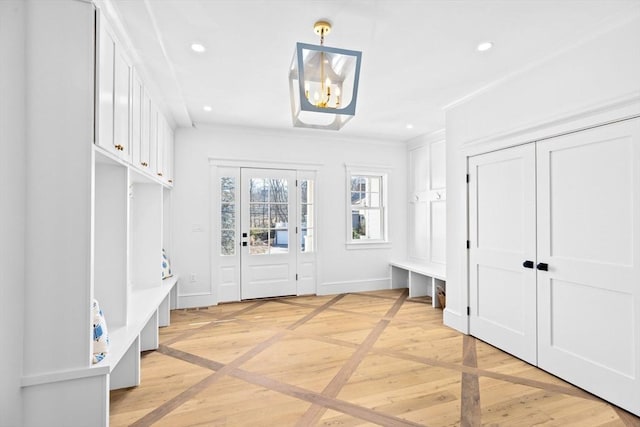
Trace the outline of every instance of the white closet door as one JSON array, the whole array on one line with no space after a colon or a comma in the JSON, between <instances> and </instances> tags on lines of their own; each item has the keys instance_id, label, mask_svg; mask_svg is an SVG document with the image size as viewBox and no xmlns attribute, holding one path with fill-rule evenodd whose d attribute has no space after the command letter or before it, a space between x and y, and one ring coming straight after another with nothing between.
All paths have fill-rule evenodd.
<instances>
[{"instance_id":1,"label":"white closet door","mask_svg":"<svg viewBox=\"0 0 640 427\"><path fill-rule=\"evenodd\" d=\"M548 264L548 271L538 271L539 366L571 382L636 413L640 413L640 128L640 118L542 141L537 144L538 176L538 262Z\"/></svg>"},{"instance_id":2,"label":"white closet door","mask_svg":"<svg viewBox=\"0 0 640 427\"><path fill-rule=\"evenodd\" d=\"M470 256L469 278L470 282L470 333L475 336L531 363L536 364L536 272L533 268L536 250L535 193L535 145L529 144L469 158L470 180L469 184ZM528 268L522 264L528 260Z\"/></svg>"}]
</instances>

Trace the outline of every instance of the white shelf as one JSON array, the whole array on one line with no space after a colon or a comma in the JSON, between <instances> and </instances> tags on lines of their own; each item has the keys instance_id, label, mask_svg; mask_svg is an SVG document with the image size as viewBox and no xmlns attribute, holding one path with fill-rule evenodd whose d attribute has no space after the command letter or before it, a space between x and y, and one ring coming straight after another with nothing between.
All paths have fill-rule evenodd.
<instances>
[{"instance_id":1,"label":"white shelf","mask_svg":"<svg viewBox=\"0 0 640 427\"><path fill-rule=\"evenodd\" d=\"M402 262L390 261L391 277L391 284L392 288L409 287L409 297L431 296L432 300L432 307L440 307L439 299L436 294L438 286L445 290L446 288L446 266L441 264L422 264L410 262Z\"/></svg>"},{"instance_id":2,"label":"white shelf","mask_svg":"<svg viewBox=\"0 0 640 427\"><path fill-rule=\"evenodd\" d=\"M129 294L128 303L128 324L110 330L107 324L110 343L109 352L106 358L100 362L93 365L91 369L101 369L106 367L110 373L117 377L118 381L111 380L111 389L132 386L139 384L139 350L148 350L157 348L158 336L158 318L163 317L168 319L171 294L177 283L178 276L174 276L159 282L156 286L134 291ZM144 345L145 339L150 334L155 345ZM116 370L128 373L124 375Z\"/></svg>"}]
</instances>

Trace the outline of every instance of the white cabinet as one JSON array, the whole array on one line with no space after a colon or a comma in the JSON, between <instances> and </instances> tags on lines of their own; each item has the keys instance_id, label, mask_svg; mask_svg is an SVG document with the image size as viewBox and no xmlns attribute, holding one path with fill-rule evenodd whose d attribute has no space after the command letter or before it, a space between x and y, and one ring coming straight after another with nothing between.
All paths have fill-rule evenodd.
<instances>
[{"instance_id":1,"label":"white cabinet","mask_svg":"<svg viewBox=\"0 0 640 427\"><path fill-rule=\"evenodd\" d=\"M157 117L157 134L156 157L156 173L160 180L168 184L173 184L173 155L174 139L173 132L166 119L160 112Z\"/></svg>"},{"instance_id":2,"label":"white cabinet","mask_svg":"<svg viewBox=\"0 0 640 427\"><path fill-rule=\"evenodd\" d=\"M640 413L640 314L640 168L640 117L470 158L469 206L470 242L470 329L473 334L617 405L636 413Z\"/></svg>"},{"instance_id":3,"label":"white cabinet","mask_svg":"<svg viewBox=\"0 0 640 427\"><path fill-rule=\"evenodd\" d=\"M159 113L157 120L157 136L156 159L156 174L161 180L165 180L166 172L166 166L165 162L167 145L167 134L168 136L167 128L168 126L166 120L163 115Z\"/></svg>"},{"instance_id":4,"label":"white cabinet","mask_svg":"<svg viewBox=\"0 0 640 427\"><path fill-rule=\"evenodd\" d=\"M150 95L141 77L131 64L126 54L108 23L103 19L98 19L98 51L96 69L97 82L96 123L95 143L118 158L130 164L167 185L172 186L173 132L168 121Z\"/></svg>"},{"instance_id":5,"label":"white cabinet","mask_svg":"<svg viewBox=\"0 0 640 427\"><path fill-rule=\"evenodd\" d=\"M409 190L408 194L409 206L408 212L410 232L408 254L409 260L420 263L433 264L445 264L446 260L445 252L446 214L445 161L445 140L437 140L430 142L426 142L408 151L409 172Z\"/></svg>"},{"instance_id":6,"label":"white cabinet","mask_svg":"<svg viewBox=\"0 0 640 427\"><path fill-rule=\"evenodd\" d=\"M166 218L169 211L169 189L157 177L138 172L129 162L130 138L144 146L145 108L137 103L143 92L139 81L131 87L132 66L108 25L89 1L30 2L30 23L25 31L34 45L27 54L30 71L27 114L33 121L28 176L55 176L56 180L36 179L27 182L28 213L27 218L25 293L29 302L25 307L23 341L24 351L21 386L24 425L105 426L109 421L109 388L134 386L139 383L140 350L156 348L158 344L158 327L168 322L170 301L175 295L177 277L162 280L161 253L163 242L170 255ZM97 298L106 318L111 346L107 358L92 365L92 327L91 304ZM46 70L48 79L33 78L36 70ZM144 160L144 148L135 157ZM44 326L55 333L43 333ZM51 144L52 140L66 142L62 144Z\"/></svg>"},{"instance_id":7,"label":"white cabinet","mask_svg":"<svg viewBox=\"0 0 640 427\"><path fill-rule=\"evenodd\" d=\"M132 68L126 54L115 38L111 29L104 19L98 19L98 25L99 29L97 33L98 39L97 43L98 51L97 55L98 63L96 67L97 89L96 133L95 138L98 145L127 162L130 158L130 147L129 138L130 124L131 74Z\"/></svg>"}]
</instances>

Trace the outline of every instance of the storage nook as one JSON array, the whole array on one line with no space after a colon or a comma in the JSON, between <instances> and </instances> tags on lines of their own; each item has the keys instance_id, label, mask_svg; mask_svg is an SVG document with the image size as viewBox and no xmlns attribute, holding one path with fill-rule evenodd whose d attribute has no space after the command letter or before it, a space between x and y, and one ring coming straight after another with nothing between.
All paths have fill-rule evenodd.
<instances>
[{"instance_id":1,"label":"storage nook","mask_svg":"<svg viewBox=\"0 0 640 427\"><path fill-rule=\"evenodd\" d=\"M109 425L109 389L135 386L140 383L140 352L158 348L158 328L169 324L169 311L176 303L178 275L169 275L163 264L163 250L171 255L170 219L173 178L173 131L141 79L116 34L93 4L82 2L34 2L30 10L32 25L29 35L35 47L29 57L35 67L45 69L56 82L34 80L33 90L42 98L30 103L29 116L34 118L32 151L29 174L37 178L29 184L30 209L26 293L28 301L25 317L25 361L22 382L25 411L25 425ZM93 321L90 308L94 299L98 301L106 321L109 345L106 357L92 364ZM55 168L56 181L47 179ZM74 73L68 73L68 63L74 64Z\"/></svg>"}]
</instances>

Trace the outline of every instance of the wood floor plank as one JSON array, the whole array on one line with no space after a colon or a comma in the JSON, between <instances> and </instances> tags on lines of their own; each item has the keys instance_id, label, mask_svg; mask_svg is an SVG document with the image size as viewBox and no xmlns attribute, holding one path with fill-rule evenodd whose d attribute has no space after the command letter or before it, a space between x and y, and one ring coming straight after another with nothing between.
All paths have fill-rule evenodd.
<instances>
[{"instance_id":1,"label":"wood floor plank","mask_svg":"<svg viewBox=\"0 0 640 427\"><path fill-rule=\"evenodd\" d=\"M460 422L462 427L477 427L482 425L482 415L480 403L480 391L478 374L463 372L461 380L461 409ZM470 336L464 336L462 347L462 362L465 367L477 368L476 339Z\"/></svg>"}]
</instances>

